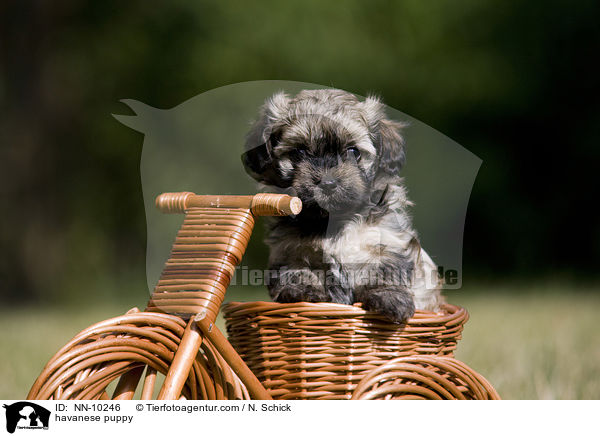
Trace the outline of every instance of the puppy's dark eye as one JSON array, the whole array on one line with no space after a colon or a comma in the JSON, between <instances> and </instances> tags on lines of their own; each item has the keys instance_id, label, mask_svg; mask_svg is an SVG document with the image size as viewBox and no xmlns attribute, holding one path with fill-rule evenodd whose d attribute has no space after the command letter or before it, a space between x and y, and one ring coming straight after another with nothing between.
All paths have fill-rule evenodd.
<instances>
[{"instance_id":1,"label":"puppy's dark eye","mask_svg":"<svg viewBox=\"0 0 600 436\"><path fill-rule=\"evenodd\" d=\"M347 147L346 153L348 158L353 158L358 162L360 159L361 155L359 150L355 147L349 147L348 149Z\"/></svg>"},{"instance_id":2,"label":"puppy's dark eye","mask_svg":"<svg viewBox=\"0 0 600 436\"><path fill-rule=\"evenodd\" d=\"M300 160L306 157L307 155L307 150L303 148L297 148L290 152L290 158L297 160Z\"/></svg>"}]
</instances>

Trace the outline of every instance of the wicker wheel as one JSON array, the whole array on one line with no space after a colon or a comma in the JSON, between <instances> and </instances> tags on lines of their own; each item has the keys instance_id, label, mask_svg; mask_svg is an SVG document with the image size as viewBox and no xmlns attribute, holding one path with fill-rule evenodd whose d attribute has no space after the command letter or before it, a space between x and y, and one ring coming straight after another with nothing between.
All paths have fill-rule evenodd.
<instances>
[{"instance_id":1,"label":"wicker wheel","mask_svg":"<svg viewBox=\"0 0 600 436\"><path fill-rule=\"evenodd\" d=\"M451 357L445 356L410 356L395 359L369 372L357 386L351 399L369 400L412 399L471 399L486 400L500 399L493 387L480 375L461 362Z\"/></svg>"},{"instance_id":2,"label":"wicker wheel","mask_svg":"<svg viewBox=\"0 0 600 436\"><path fill-rule=\"evenodd\" d=\"M113 395L112 399L131 399L144 372L141 399L152 399L158 372L166 375L187 324L181 318L166 314L143 312L133 309L125 315L99 322L82 331L63 347L47 364L31 389L27 399L74 399L85 400L108 399L107 388L111 382L121 377ZM213 346L204 341L182 390L182 399L250 399L247 390Z\"/></svg>"}]
</instances>

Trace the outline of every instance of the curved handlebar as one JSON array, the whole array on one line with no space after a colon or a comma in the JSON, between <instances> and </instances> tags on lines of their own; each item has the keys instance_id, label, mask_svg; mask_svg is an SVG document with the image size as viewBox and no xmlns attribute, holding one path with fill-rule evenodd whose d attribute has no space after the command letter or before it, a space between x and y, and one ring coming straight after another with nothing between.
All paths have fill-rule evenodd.
<instances>
[{"instance_id":1,"label":"curved handlebar","mask_svg":"<svg viewBox=\"0 0 600 436\"><path fill-rule=\"evenodd\" d=\"M297 215L302 210L302 203L299 198L283 194L261 193L254 195L197 195L191 192L178 192L174 193L163 193L156 198L156 205L159 210L164 213L183 213L188 209L194 207L235 208L243 208L250 209L253 215L258 216L274 216Z\"/></svg>"}]
</instances>

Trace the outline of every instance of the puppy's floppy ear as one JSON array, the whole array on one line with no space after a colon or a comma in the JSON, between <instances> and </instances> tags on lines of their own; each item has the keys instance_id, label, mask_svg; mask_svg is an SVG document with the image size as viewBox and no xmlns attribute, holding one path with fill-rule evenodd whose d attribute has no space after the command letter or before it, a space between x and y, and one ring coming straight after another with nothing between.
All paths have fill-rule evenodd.
<instances>
[{"instance_id":1,"label":"puppy's floppy ear","mask_svg":"<svg viewBox=\"0 0 600 436\"><path fill-rule=\"evenodd\" d=\"M399 176L400 170L404 166L406 159L404 140L400 133L400 129L405 126L405 124L385 119L383 119L378 123L377 136L379 155L379 171L390 176Z\"/></svg>"},{"instance_id":2,"label":"puppy's floppy ear","mask_svg":"<svg viewBox=\"0 0 600 436\"><path fill-rule=\"evenodd\" d=\"M369 96L363 103L365 113L370 129L374 144L377 149L378 159L378 174L397 177L406 160L404 140L400 132L402 128L409 124L394 121L387 119L385 113L384 106L377 97Z\"/></svg>"},{"instance_id":3,"label":"puppy's floppy ear","mask_svg":"<svg viewBox=\"0 0 600 436\"><path fill-rule=\"evenodd\" d=\"M253 178L259 182L264 184L277 186L281 188L285 188L290 186L290 182L285 180L280 173L273 160L272 151L274 142L278 141L277 134L272 134L266 142L255 147L242 154L242 162L247 173Z\"/></svg>"},{"instance_id":4,"label":"puppy's floppy ear","mask_svg":"<svg viewBox=\"0 0 600 436\"><path fill-rule=\"evenodd\" d=\"M242 156L242 162L247 173L256 180L267 185L272 185L285 188L290 186L290 182L285 180L282 176L274 161L273 150L277 145L281 137L281 128L285 121L289 99L284 93L277 93L266 102L262 109L258 120L256 121L248 135L245 146L246 151Z\"/></svg>"}]
</instances>

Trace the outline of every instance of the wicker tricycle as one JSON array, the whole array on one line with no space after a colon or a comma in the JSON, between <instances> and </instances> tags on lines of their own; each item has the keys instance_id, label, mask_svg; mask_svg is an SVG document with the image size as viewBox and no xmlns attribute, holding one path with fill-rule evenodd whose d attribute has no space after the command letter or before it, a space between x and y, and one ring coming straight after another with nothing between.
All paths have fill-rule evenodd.
<instances>
[{"instance_id":1,"label":"wicker tricycle","mask_svg":"<svg viewBox=\"0 0 600 436\"><path fill-rule=\"evenodd\" d=\"M383 317L354 306L329 303L293 303L255 302L226 304L223 308L229 341L214 324L236 266L241 262L257 216L299 214L302 205L298 198L276 194L259 194L252 196L210 196L183 192L161 194L156 201L157 207L164 213L185 213L184 219L158 282L144 312L134 307L124 315L97 323L79 333L51 358L29 392L28 399L160 399L258 399L499 399L495 389L480 375L452 356L468 316L464 308L446 304L439 313L418 311L405 325L390 324ZM107 391L116 384L110 396Z\"/></svg>"}]
</instances>

